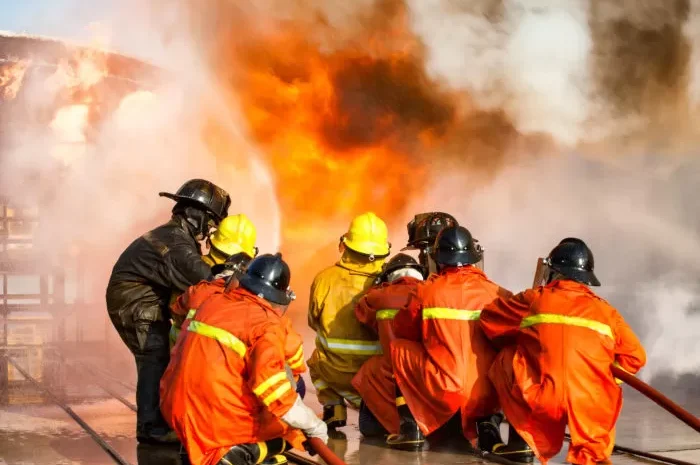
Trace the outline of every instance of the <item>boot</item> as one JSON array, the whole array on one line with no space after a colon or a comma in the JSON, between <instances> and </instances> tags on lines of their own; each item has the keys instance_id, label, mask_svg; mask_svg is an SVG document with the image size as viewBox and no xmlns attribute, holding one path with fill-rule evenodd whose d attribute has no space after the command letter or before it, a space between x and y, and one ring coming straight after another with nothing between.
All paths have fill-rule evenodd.
<instances>
[{"instance_id":1,"label":"boot","mask_svg":"<svg viewBox=\"0 0 700 465\"><path fill-rule=\"evenodd\" d=\"M399 434L393 434L389 435L386 441L388 446L397 449L412 451L419 451L423 449L425 442L425 438L418 426L400 391L397 386L396 391L396 404L399 417Z\"/></svg>"},{"instance_id":2,"label":"boot","mask_svg":"<svg viewBox=\"0 0 700 465\"><path fill-rule=\"evenodd\" d=\"M223 456L218 465L252 465L260 463L269 464L280 464L287 463L287 459L280 454L289 448L285 440L281 438L276 438L265 442L242 444L234 446Z\"/></svg>"},{"instance_id":3,"label":"boot","mask_svg":"<svg viewBox=\"0 0 700 465\"><path fill-rule=\"evenodd\" d=\"M519 434L512 425L509 425L509 437L507 445L502 444L496 445L493 449L493 454L503 457L515 462L524 463L532 463L534 460L534 453L530 447Z\"/></svg>"},{"instance_id":4,"label":"boot","mask_svg":"<svg viewBox=\"0 0 700 465\"><path fill-rule=\"evenodd\" d=\"M495 447L505 445L500 433L500 423L501 417L498 415L489 415L491 416L481 418L477 420L478 447L481 451L488 452L493 452Z\"/></svg>"},{"instance_id":5,"label":"boot","mask_svg":"<svg viewBox=\"0 0 700 465\"><path fill-rule=\"evenodd\" d=\"M261 465L283 465L288 463L288 462L287 458L283 455L274 455L260 462Z\"/></svg>"},{"instance_id":6,"label":"boot","mask_svg":"<svg viewBox=\"0 0 700 465\"><path fill-rule=\"evenodd\" d=\"M327 425L329 429L338 428L346 426L347 414L347 410L345 404L336 404L334 405L325 405L323 408L323 420Z\"/></svg>"}]
</instances>

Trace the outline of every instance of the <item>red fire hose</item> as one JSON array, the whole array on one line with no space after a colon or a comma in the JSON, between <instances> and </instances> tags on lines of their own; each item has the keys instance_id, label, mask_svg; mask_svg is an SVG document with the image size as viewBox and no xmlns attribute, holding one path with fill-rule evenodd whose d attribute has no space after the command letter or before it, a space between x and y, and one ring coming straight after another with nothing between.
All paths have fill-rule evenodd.
<instances>
[{"instance_id":1,"label":"red fire hose","mask_svg":"<svg viewBox=\"0 0 700 465\"><path fill-rule=\"evenodd\" d=\"M311 437L307 439L310 445L314 450L321 458L328 465L346 465L346 463L340 458L331 451L331 449L318 438L311 438Z\"/></svg>"},{"instance_id":2,"label":"red fire hose","mask_svg":"<svg viewBox=\"0 0 700 465\"><path fill-rule=\"evenodd\" d=\"M613 375L617 378L626 383L647 397L685 423L696 431L700 433L700 419L676 404L664 395L647 384L637 378L633 375L614 365L611 366Z\"/></svg>"}]
</instances>

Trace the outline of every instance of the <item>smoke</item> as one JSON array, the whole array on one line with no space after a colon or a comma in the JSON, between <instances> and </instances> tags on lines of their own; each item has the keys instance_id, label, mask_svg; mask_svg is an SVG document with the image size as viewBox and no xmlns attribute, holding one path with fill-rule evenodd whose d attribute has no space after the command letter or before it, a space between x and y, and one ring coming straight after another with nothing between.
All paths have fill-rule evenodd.
<instances>
[{"instance_id":1,"label":"smoke","mask_svg":"<svg viewBox=\"0 0 700 465\"><path fill-rule=\"evenodd\" d=\"M487 249L486 270L494 280L516 292L530 285L536 258L545 254L563 237L576 236L585 239L595 252L602 295L621 311L645 342L650 355L647 377L664 369L680 374L700 370L692 335L700 330L697 314L700 243L695 185L700 166L697 158L700 55L699 2L671 1L366 0L355 2L207 2L163 2L152 0L96 11L110 37L109 46L147 58L168 69L167 83L156 90L121 93L96 129L78 132L92 142L80 152L56 157L56 137L73 138L74 123L61 135L16 130L12 153L3 156L3 186L31 191L48 206L52 245L77 242L95 253L96 295L100 296L111 264L129 241L167 216L168 202L155 196L158 190L175 190L184 179L203 176L221 184L235 199L231 212L244 211L257 223L262 252L282 248L291 257L296 293L301 296L314 274L334 260L336 242L354 214L373 209L388 220L395 250L405 242L405 224L418 211L449 211L473 231ZM86 120L84 100L62 109L66 119ZM39 108L53 105L55 94L34 89L30 100ZM84 26L67 12L65 24Z\"/></svg>"}]
</instances>

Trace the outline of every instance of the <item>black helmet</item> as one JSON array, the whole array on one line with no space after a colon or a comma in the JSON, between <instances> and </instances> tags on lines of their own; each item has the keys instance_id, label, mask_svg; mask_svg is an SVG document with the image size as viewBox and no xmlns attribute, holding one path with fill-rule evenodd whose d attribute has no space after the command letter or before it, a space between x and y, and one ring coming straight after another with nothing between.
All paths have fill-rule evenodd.
<instances>
[{"instance_id":1,"label":"black helmet","mask_svg":"<svg viewBox=\"0 0 700 465\"><path fill-rule=\"evenodd\" d=\"M440 212L431 212L416 215L413 220L407 224L408 238L407 246L403 250L408 250L429 247L433 245L439 232L444 228L459 225L454 217L446 213Z\"/></svg>"},{"instance_id":2,"label":"black helmet","mask_svg":"<svg viewBox=\"0 0 700 465\"><path fill-rule=\"evenodd\" d=\"M288 305L295 297L293 293L289 290L289 286L291 274L288 265L283 261L280 252L274 255L270 254L260 255L251 262L248 267L245 274L238 279L241 287L262 298L270 302L281 305Z\"/></svg>"},{"instance_id":3,"label":"black helmet","mask_svg":"<svg viewBox=\"0 0 700 465\"><path fill-rule=\"evenodd\" d=\"M183 184L175 194L160 192L158 195L169 198L178 202L183 201L189 201L198 204L216 217L217 223L227 216L231 200L229 194L224 190L209 181L198 179L192 179Z\"/></svg>"},{"instance_id":4,"label":"black helmet","mask_svg":"<svg viewBox=\"0 0 700 465\"><path fill-rule=\"evenodd\" d=\"M384 264L381 275L381 281L385 282L391 273L397 270L405 268L412 268L419 271L425 278L425 268L417 262L414 258L407 254L399 253Z\"/></svg>"},{"instance_id":5,"label":"black helmet","mask_svg":"<svg viewBox=\"0 0 700 465\"><path fill-rule=\"evenodd\" d=\"M433 253L433 258L437 264L449 266L459 266L472 265L479 262L483 256L483 250L467 229L461 226L452 226L443 229L437 236Z\"/></svg>"},{"instance_id":6,"label":"black helmet","mask_svg":"<svg viewBox=\"0 0 700 465\"><path fill-rule=\"evenodd\" d=\"M245 272L252 259L244 251L236 254L229 256L224 263L218 264L212 267L212 274L215 276L225 271L232 271L234 275L239 275Z\"/></svg>"},{"instance_id":7,"label":"black helmet","mask_svg":"<svg viewBox=\"0 0 700 465\"><path fill-rule=\"evenodd\" d=\"M594 273L594 259L593 254L583 240L576 238L565 238L552 250L546 260L548 267L553 270L574 281L593 286L600 286L600 282Z\"/></svg>"}]
</instances>

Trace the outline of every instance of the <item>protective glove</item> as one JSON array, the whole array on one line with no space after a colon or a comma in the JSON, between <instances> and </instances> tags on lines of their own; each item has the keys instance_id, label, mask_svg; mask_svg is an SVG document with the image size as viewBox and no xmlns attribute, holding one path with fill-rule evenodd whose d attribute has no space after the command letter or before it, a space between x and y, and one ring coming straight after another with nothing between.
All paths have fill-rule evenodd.
<instances>
[{"instance_id":1,"label":"protective glove","mask_svg":"<svg viewBox=\"0 0 700 465\"><path fill-rule=\"evenodd\" d=\"M304 404L300 396L297 396L294 405L286 414L282 416L282 420L294 428L302 430L307 437L313 437L321 439L324 443L328 443L328 432L326 423L321 420L309 407Z\"/></svg>"}]
</instances>

